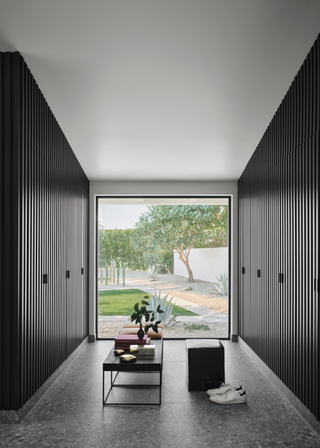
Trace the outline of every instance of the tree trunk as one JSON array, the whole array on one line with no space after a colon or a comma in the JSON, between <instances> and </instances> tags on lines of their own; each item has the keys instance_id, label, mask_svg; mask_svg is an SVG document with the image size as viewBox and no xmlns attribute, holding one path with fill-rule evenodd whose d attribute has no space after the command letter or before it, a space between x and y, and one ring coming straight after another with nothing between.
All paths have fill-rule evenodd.
<instances>
[{"instance_id":1,"label":"tree trunk","mask_svg":"<svg viewBox=\"0 0 320 448\"><path fill-rule=\"evenodd\" d=\"M189 256L191 249L191 248L184 249L186 250L184 251L181 246L180 248L177 249L177 251L179 255L179 259L185 264L188 274L188 282L195 282L194 278L193 277L193 273L190 267L189 262Z\"/></svg>"},{"instance_id":2,"label":"tree trunk","mask_svg":"<svg viewBox=\"0 0 320 448\"><path fill-rule=\"evenodd\" d=\"M188 282L195 282L194 278L193 277L193 273L189 265L189 263L187 263L186 266L188 272L189 278L188 277Z\"/></svg>"}]
</instances>

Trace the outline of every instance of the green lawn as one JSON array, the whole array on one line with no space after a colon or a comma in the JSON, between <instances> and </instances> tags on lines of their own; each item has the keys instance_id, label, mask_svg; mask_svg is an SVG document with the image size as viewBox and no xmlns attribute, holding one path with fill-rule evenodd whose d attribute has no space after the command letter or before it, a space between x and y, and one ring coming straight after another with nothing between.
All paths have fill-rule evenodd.
<instances>
[{"instance_id":1,"label":"green lawn","mask_svg":"<svg viewBox=\"0 0 320 448\"><path fill-rule=\"evenodd\" d=\"M151 295L139 289L126 289L120 290L99 291L99 316L105 316L122 315L127 316L132 314L135 303L141 302L141 298L146 295ZM172 312L173 316L178 313L183 316L196 316L197 314L178 306L174 305Z\"/></svg>"}]
</instances>

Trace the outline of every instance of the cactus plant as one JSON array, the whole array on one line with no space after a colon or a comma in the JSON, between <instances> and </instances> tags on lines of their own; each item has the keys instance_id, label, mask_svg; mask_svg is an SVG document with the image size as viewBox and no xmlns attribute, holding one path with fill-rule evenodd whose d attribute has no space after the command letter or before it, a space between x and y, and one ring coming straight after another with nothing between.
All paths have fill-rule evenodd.
<instances>
[{"instance_id":1,"label":"cactus plant","mask_svg":"<svg viewBox=\"0 0 320 448\"><path fill-rule=\"evenodd\" d=\"M225 296L226 295L228 295L228 278L227 274L223 273L225 274L219 274L219 277L215 276L217 280L217 282L214 282L213 285L213 292L217 294Z\"/></svg>"},{"instance_id":2,"label":"cactus plant","mask_svg":"<svg viewBox=\"0 0 320 448\"><path fill-rule=\"evenodd\" d=\"M173 326L181 321L175 321L176 317L181 313L177 313L176 315L172 316L171 315L174 304L170 302L172 302L173 297L167 302L168 294L161 298L161 290L159 293L155 292L155 293L151 295L151 299L149 296L144 296L144 298L148 304L146 307L149 310L157 310L160 306L160 309L164 312L160 314L155 311L155 319L163 321L164 325L169 326Z\"/></svg>"},{"instance_id":3,"label":"cactus plant","mask_svg":"<svg viewBox=\"0 0 320 448\"><path fill-rule=\"evenodd\" d=\"M159 267L156 265L149 265L146 272L147 272L148 277L152 280L150 281L157 281L159 279L158 275L160 272Z\"/></svg>"}]
</instances>

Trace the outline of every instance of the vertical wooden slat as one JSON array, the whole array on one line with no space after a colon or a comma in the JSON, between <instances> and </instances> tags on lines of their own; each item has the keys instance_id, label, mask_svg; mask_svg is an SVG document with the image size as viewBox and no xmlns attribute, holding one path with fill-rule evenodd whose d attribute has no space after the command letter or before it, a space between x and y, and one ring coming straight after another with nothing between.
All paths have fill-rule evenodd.
<instances>
[{"instance_id":1,"label":"vertical wooden slat","mask_svg":"<svg viewBox=\"0 0 320 448\"><path fill-rule=\"evenodd\" d=\"M1 298L0 305L0 327L1 337L0 344L1 366L0 396L1 406L6 406L11 401L15 406L19 406L20 377L18 373L21 367L19 354L21 329L19 316L21 291L19 282L9 281L14 276L18 276L20 272L20 261L19 244L20 238L19 234L21 213L18 209L20 198L20 185L18 168L19 156L20 116L14 113L19 104L20 90L19 75L20 63L17 58L12 58L6 54L0 54L0 111L0 150L1 166L0 193L1 221L0 225L1 235L0 255L1 259L0 272L0 294ZM19 350L12 350L16 346ZM17 389L13 390L16 385Z\"/></svg>"},{"instance_id":2,"label":"vertical wooden slat","mask_svg":"<svg viewBox=\"0 0 320 448\"><path fill-rule=\"evenodd\" d=\"M18 53L0 53L0 188L1 231L0 248L0 291L1 295L0 310L0 409L19 409L26 402L88 334L88 326L82 323L88 321L88 293L87 268L82 278L79 266L83 264L87 267L88 251L88 226L88 181L29 70ZM73 275L72 301L73 311L67 317L67 303L65 270L67 261ZM68 233L74 235L73 247L68 247ZM84 198L84 210L79 212L79 197ZM72 343L67 353L67 334ZM47 274L48 283L43 284L44 274Z\"/></svg>"},{"instance_id":3,"label":"vertical wooden slat","mask_svg":"<svg viewBox=\"0 0 320 448\"><path fill-rule=\"evenodd\" d=\"M320 36L317 40L299 71L239 180L239 259L251 276L250 298L246 290L247 275L239 275L240 316L239 321L240 335L280 378L319 419L320 388L319 383L319 346L320 342L319 325L319 294L318 290L319 274L319 206L320 94ZM246 253L248 245L246 240L248 228L251 236L251 256ZM262 266L260 283L255 277L258 265ZM279 282L279 274L283 274L283 281ZM245 216L251 216L248 223Z\"/></svg>"}]
</instances>

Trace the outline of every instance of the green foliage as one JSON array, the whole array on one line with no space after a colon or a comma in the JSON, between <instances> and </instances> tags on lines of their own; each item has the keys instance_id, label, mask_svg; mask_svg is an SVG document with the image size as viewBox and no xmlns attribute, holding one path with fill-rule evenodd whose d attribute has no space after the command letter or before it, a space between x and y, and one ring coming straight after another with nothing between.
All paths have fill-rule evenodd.
<instances>
[{"instance_id":1,"label":"green foliage","mask_svg":"<svg viewBox=\"0 0 320 448\"><path fill-rule=\"evenodd\" d=\"M161 292L156 292L150 297L146 296L144 297L146 302L147 309L151 310L160 308L164 312L160 315L155 312L155 318L163 321L165 325L170 326L174 325L178 323L175 319L181 313L177 313L177 314L171 317L174 304L171 304L173 297L167 302L168 293L161 299Z\"/></svg>"},{"instance_id":2,"label":"green foliage","mask_svg":"<svg viewBox=\"0 0 320 448\"><path fill-rule=\"evenodd\" d=\"M148 212L140 216L135 228L123 230L119 229L107 230L99 226L99 268L103 268L114 260L117 269L124 265L131 270L146 270L149 265L159 265L160 273L173 272L173 252L177 252L187 267L190 281L193 281L192 272L188 268L188 258L191 248L212 247L221 247L227 245L228 217L228 206L194 205L154 205L148 207Z\"/></svg>"},{"instance_id":3,"label":"green foliage","mask_svg":"<svg viewBox=\"0 0 320 448\"><path fill-rule=\"evenodd\" d=\"M197 205L152 205L148 207L148 211L140 216L139 221L136 225L135 244L136 248L142 248L146 251L164 251L172 253L174 252L178 253L181 260L186 266L189 274L189 281L193 281L192 272L190 268L188 259L191 248L219 247L226 246L228 242L228 210L227 206Z\"/></svg>"},{"instance_id":4,"label":"green foliage","mask_svg":"<svg viewBox=\"0 0 320 448\"><path fill-rule=\"evenodd\" d=\"M182 246L183 249L190 247L196 248L211 247L221 247L227 245L228 213L226 206L198 205L192 205L188 206L184 205L152 205L148 207L148 212L143 214L136 225L139 238L145 250L152 248L173 251Z\"/></svg>"},{"instance_id":5,"label":"green foliage","mask_svg":"<svg viewBox=\"0 0 320 448\"><path fill-rule=\"evenodd\" d=\"M144 248L142 255L143 262L146 270L150 265L157 265L160 273L162 274L167 273L173 273L173 251L164 251L159 248L154 248L151 250L147 250ZM137 229L135 229L137 238L136 239L136 243L135 248L139 247L140 241L137 235Z\"/></svg>"},{"instance_id":6,"label":"green foliage","mask_svg":"<svg viewBox=\"0 0 320 448\"><path fill-rule=\"evenodd\" d=\"M209 329L210 329L208 325L202 324L190 323L191 322L187 323L183 323L184 329L190 331L196 330L200 330L209 331Z\"/></svg>"},{"instance_id":7,"label":"green foliage","mask_svg":"<svg viewBox=\"0 0 320 448\"><path fill-rule=\"evenodd\" d=\"M158 326L161 322L161 319L157 319L155 318L163 313L160 307L160 305L156 308L152 310L145 305L148 305L148 301L142 298L140 306L139 302L134 305L134 311L131 316L131 322L135 321L136 324L141 324L143 320L146 322L150 322L150 324L146 324L144 330L146 334L151 327L157 334L158 332Z\"/></svg>"},{"instance_id":8,"label":"green foliage","mask_svg":"<svg viewBox=\"0 0 320 448\"><path fill-rule=\"evenodd\" d=\"M162 250L160 253L161 258L160 259L161 273L173 273L174 265L174 260L173 251L169 250L169 251Z\"/></svg>"},{"instance_id":9,"label":"green foliage","mask_svg":"<svg viewBox=\"0 0 320 448\"><path fill-rule=\"evenodd\" d=\"M160 278L158 277L159 271L159 267L156 265L148 266L147 271L146 271L149 278L153 281L156 281Z\"/></svg>"},{"instance_id":10,"label":"green foliage","mask_svg":"<svg viewBox=\"0 0 320 448\"><path fill-rule=\"evenodd\" d=\"M217 280L217 282L214 282L213 285L213 292L217 294L225 296L226 295L228 295L228 278L227 274L223 273L225 274L219 274L219 277L215 276L215 277Z\"/></svg>"},{"instance_id":11,"label":"green foliage","mask_svg":"<svg viewBox=\"0 0 320 448\"><path fill-rule=\"evenodd\" d=\"M139 244L139 239L137 236L137 229L119 229L107 230L100 227L99 230L99 268L104 268L106 265L110 266L111 262L115 261L115 267L119 268L123 265L132 270L146 270L149 265L159 265L159 273L163 273L172 272L173 268L173 253L170 251L165 251L158 249L147 250Z\"/></svg>"},{"instance_id":12,"label":"green foliage","mask_svg":"<svg viewBox=\"0 0 320 448\"><path fill-rule=\"evenodd\" d=\"M103 268L107 265L110 265L112 261L114 261L117 269L118 268L125 264L129 269L140 270L144 269L143 254L139 247L135 247L133 243L136 230L132 229L124 229L126 230L119 229L107 230L100 227L99 230L99 268Z\"/></svg>"},{"instance_id":13,"label":"green foliage","mask_svg":"<svg viewBox=\"0 0 320 448\"><path fill-rule=\"evenodd\" d=\"M142 258L144 266L146 271L148 267L154 265L159 265L160 263L160 259L159 254L155 251L147 250L143 250ZM137 244L134 246L137 247Z\"/></svg>"}]
</instances>

